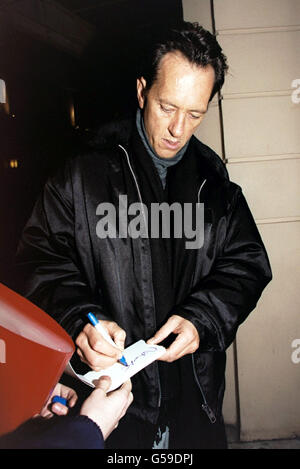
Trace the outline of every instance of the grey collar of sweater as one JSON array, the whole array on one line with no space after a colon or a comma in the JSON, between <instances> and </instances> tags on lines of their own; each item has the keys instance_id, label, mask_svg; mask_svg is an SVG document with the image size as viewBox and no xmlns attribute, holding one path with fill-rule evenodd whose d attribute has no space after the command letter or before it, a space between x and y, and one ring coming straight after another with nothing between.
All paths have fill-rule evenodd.
<instances>
[{"instance_id":1,"label":"grey collar of sweater","mask_svg":"<svg viewBox=\"0 0 300 469\"><path fill-rule=\"evenodd\" d=\"M174 157L170 158L163 158L158 155L153 149L150 144L147 136L144 124L142 113L140 109L138 108L136 116L136 123L137 129L145 147L148 153L151 157L160 177L164 190L166 185L167 172L168 168L176 164L180 161L184 154L187 148L189 141L182 147Z\"/></svg>"}]
</instances>

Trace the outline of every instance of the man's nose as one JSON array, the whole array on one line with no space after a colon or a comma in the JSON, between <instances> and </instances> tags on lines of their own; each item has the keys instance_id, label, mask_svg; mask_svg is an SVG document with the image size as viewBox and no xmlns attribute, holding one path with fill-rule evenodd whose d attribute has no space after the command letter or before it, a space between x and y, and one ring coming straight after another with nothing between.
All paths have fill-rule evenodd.
<instances>
[{"instance_id":1,"label":"man's nose","mask_svg":"<svg viewBox=\"0 0 300 469\"><path fill-rule=\"evenodd\" d=\"M168 129L171 135L174 137L180 138L183 135L184 131L185 121L185 117L180 115L175 115L177 116L174 116L169 124Z\"/></svg>"}]
</instances>

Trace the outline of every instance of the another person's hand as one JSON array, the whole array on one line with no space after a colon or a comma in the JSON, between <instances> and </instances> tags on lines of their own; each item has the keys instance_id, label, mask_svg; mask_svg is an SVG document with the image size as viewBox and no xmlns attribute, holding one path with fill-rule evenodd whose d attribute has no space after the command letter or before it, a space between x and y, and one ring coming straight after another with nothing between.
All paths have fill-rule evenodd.
<instances>
[{"instance_id":1,"label":"another person's hand","mask_svg":"<svg viewBox=\"0 0 300 469\"><path fill-rule=\"evenodd\" d=\"M69 408L73 407L76 403L77 399L77 395L74 390L60 383L58 383L53 390L48 400L38 415L45 418L51 418L55 414L60 416L68 413ZM52 400L54 396L58 396L67 399L67 406L63 405L64 404L57 402L52 404Z\"/></svg>"},{"instance_id":2,"label":"another person's hand","mask_svg":"<svg viewBox=\"0 0 300 469\"><path fill-rule=\"evenodd\" d=\"M167 349L165 354L160 357L159 360L168 362L172 362L182 357L187 354L194 353L199 347L200 341L198 332L196 328L192 323L192 322L177 315L173 315L168 320L155 334L152 338L146 342L150 345L154 344L157 345L165 339L172 333L177 335L177 337Z\"/></svg>"},{"instance_id":3,"label":"another person's hand","mask_svg":"<svg viewBox=\"0 0 300 469\"><path fill-rule=\"evenodd\" d=\"M124 349L126 334L124 330L119 327L117 323L109 321L101 321L102 326L107 330L110 336L115 343L117 348L107 342L102 336L100 332L91 324L87 324L78 336L75 342L77 346L77 352L82 362L87 364L92 370L97 371L109 367L122 357L122 352Z\"/></svg>"},{"instance_id":4,"label":"another person's hand","mask_svg":"<svg viewBox=\"0 0 300 469\"><path fill-rule=\"evenodd\" d=\"M132 387L130 379L126 382L117 390L107 393L112 380L107 376L103 376L99 380L95 390L91 394L84 402L81 408L80 414L88 416L92 420L100 427L104 440L108 437L113 430L118 426L119 421L125 414L133 400L133 396L131 391Z\"/></svg>"}]
</instances>

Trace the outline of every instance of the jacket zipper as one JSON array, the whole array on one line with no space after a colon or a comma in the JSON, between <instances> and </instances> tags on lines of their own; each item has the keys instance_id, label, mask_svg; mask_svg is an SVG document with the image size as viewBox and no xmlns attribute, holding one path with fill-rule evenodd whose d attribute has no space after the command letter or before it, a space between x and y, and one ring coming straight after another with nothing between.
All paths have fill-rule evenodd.
<instances>
[{"instance_id":1,"label":"jacket zipper","mask_svg":"<svg viewBox=\"0 0 300 469\"><path fill-rule=\"evenodd\" d=\"M198 378L195 367L194 355L192 353L192 362L194 377L201 394L203 402L201 406L204 412L205 412L209 419L213 425L216 421L216 417L214 413L208 404L207 400L201 385L198 379ZM199 204L200 202L200 193L207 180L205 179L204 178L198 192L198 196L197 198Z\"/></svg>"},{"instance_id":2,"label":"jacket zipper","mask_svg":"<svg viewBox=\"0 0 300 469\"><path fill-rule=\"evenodd\" d=\"M123 150L126 156L127 163L135 183L138 194L139 200L140 200L141 208L145 225L145 230L147 230L147 223L145 214L144 210L144 206L141 195L140 189L134 172L131 164L130 161L128 153L125 148L121 145L117 145ZM158 401L158 407L162 406L161 405L161 385L159 377L159 373L158 375L158 390L159 394Z\"/></svg>"},{"instance_id":3,"label":"jacket zipper","mask_svg":"<svg viewBox=\"0 0 300 469\"><path fill-rule=\"evenodd\" d=\"M212 424L214 424L216 421L216 417L214 413L210 407L207 402L206 397L204 393L201 385L198 379L195 368L194 356L192 353L192 359L193 371L195 379L201 394L202 395L203 403L201 406L204 412L205 412L209 419Z\"/></svg>"},{"instance_id":4,"label":"jacket zipper","mask_svg":"<svg viewBox=\"0 0 300 469\"><path fill-rule=\"evenodd\" d=\"M145 214L144 209L144 205L142 199L141 194L137 180L132 167L130 161L128 153L125 148L121 145L120 144L118 145L125 153L126 157L129 168L134 180L138 194L139 199L140 201L143 217L145 225L145 230L147 227L147 223Z\"/></svg>"},{"instance_id":5,"label":"jacket zipper","mask_svg":"<svg viewBox=\"0 0 300 469\"><path fill-rule=\"evenodd\" d=\"M193 370L196 382L198 386L202 396L203 401L202 408L207 415L211 423L215 423L216 419L215 415L212 410L209 406L202 388L199 382L195 369L194 356L192 355ZM146 219L143 206L144 207L138 183L135 174L131 165L128 153L123 146L119 144L118 146L123 150L126 156L128 166L132 175L137 189L138 195L140 202L145 225L146 228ZM161 386L160 381L158 376L158 384L159 392L158 407L162 406L161 405ZM203 187L206 182L206 178L202 183L199 189L198 194L198 203L200 203L200 193Z\"/></svg>"},{"instance_id":6,"label":"jacket zipper","mask_svg":"<svg viewBox=\"0 0 300 469\"><path fill-rule=\"evenodd\" d=\"M208 179L204 179L202 182L202 183L199 189L197 198L199 205L200 203L200 193L207 180Z\"/></svg>"}]
</instances>

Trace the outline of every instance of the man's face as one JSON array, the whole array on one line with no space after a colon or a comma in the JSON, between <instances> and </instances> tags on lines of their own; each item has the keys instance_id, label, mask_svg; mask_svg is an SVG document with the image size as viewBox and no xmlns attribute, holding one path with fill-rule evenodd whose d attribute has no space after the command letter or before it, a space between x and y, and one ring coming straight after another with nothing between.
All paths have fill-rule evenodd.
<instances>
[{"instance_id":1,"label":"man's face","mask_svg":"<svg viewBox=\"0 0 300 469\"><path fill-rule=\"evenodd\" d=\"M144 123L149 142L156 153L163 158L172 158L183 147L192 135L202 120L206 112L214 84L215 74L213 69L210 65L204 68L191 64L179 53L167 53L161 60L157 78L148 92L145 95L146 80L142 77L137 80L137 95L140 108L144 110Z\"/></svg>"}]
</instances>

